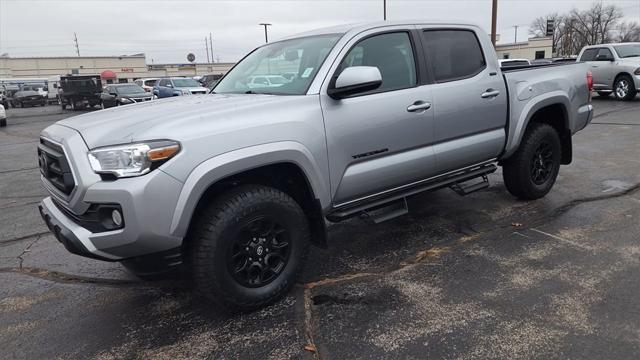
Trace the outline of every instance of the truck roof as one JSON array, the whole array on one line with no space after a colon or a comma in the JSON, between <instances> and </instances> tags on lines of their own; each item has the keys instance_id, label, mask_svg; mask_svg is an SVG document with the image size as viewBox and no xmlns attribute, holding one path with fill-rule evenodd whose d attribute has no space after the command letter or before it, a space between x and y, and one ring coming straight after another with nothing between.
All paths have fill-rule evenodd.
<instances>
[{"instance_id":1,"label":"truck roof","mask_svg":"<svg viewBox=\"0 0 640 360\"><path fill-rule=\"evenodd\" d=\"M589 45L584 47L584 49L595 48L606 46L616 46L635 45L640 45L640 42L626 42L622 43L608 43L593 45Z\"/></svg>"},{"instance_id":2,"label":"truck roof","mask_svg":"<svg viewBox=\"0 0 640 360\"><path fill-rule=\"evenodd\" d=\"M282 40L307 36L331 34L344 34L349 32L353 32L357 33L363 31L380 27L404 25L413 25L415 24L426 25L460 26L481 28L479 25L464 21L459 21L423 20L410 20L380 21L338 25L309 31L282 38Z\"/></svg>"}]
</instances>

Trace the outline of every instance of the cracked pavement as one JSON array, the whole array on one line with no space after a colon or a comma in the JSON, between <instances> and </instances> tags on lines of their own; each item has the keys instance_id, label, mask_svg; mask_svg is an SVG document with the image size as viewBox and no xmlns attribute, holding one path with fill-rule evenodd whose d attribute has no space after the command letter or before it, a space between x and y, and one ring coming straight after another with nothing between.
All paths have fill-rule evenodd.
<instances>
[{"instance_id":1,"label":"cracked pavement","mask_svg":"<svg viewBox=\"0 0 640 360\"><path fill-rule=\"evenodd\" d=\"M45 194L39 182L35 153L39 131L53 122L71 115L54 107L8 110L8 127L0 129L0 305L0 345L4 357L13 359L50 358L128 359L133 358L181 359L192 358L305 358L328 359L369 358L526 359L576 358L635 359L640 351L640 221L640 99L627 103L595 98L595 122L574 137L574 163L562 167L556 186L546 198L533 202L517 201L506 192L499 172L490 176L491 188L462 198L447 189L409 199L410 214L376 226L358 218L330 226L328 249L312 249L301 281L286 298L274 305L250 314L227 316L191 294L188 282L176 278L144 283L126 272L119 264L86 259L68 253L46 230L35 205Z\"/></svg>"}]
</instances>

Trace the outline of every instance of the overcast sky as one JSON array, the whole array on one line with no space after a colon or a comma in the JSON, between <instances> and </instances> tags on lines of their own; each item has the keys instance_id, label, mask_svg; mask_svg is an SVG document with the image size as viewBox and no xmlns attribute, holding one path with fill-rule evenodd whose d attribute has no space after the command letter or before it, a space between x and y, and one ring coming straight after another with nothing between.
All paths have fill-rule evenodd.
<instances>
[{"instance_id":1,"label":"overcast sky","mask_svg":"<svg viewBox=\"0 0 640 360\"><path fill-rule=\"evenodd\" d=\"M60 1L0 0L0 54L8 53L12 56L75 56L73 33L77 33L81 55L119 55L145 52L148 63L186 62L186 54L194 52L197 62L206 62L204 39L211 31L215 57L224 62L237 61L242 55L264 42L263 29L257 23L265 22L274 23L269 30L270 40L316 28L338 24L382 20L382 0L336 1L321 0L257 1L242 0L230 1L135 0L123 1L73 0ZM491 0L387 0L387 19L416 19L463 20L480 24L488 33L490 28ZM498 30L502 43L514 41L514 25L519 25L518 40L523 41L528 37L527 26L535 18L551 12L565 12L575 8L588 8L594 0L499 0ZM640 0L602 1L620 6L628 20L640 21Z\"/></svg>"}]
</instances>

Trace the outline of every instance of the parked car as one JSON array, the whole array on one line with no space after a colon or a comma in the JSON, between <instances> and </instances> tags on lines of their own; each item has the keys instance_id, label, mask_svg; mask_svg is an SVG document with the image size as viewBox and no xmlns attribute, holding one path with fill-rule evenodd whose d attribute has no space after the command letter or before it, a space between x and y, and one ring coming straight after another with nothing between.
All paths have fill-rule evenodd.
<instances>
[{"instance_id":1,"label":"parked car","mask_svg":"<svg viewBox=\"0 0 640 360\"><path fill-rule=\"evenodd\" d=\"M0 127L6 127L7 123L6 117L6 113L4 105L0 104Z\"/></svg>"},{"instance_id":2,"label":"parked car","mask_svg":"<svg viewBox=\"0 0 640 360\"><path fill-rule=\"evenodd\" d=\"M594 89L601 96L609 96L612 92L616 99L627 101L634 99L640 88L640 43L616 43L588 46L583 48L578 57L579 61L586 62L590 67L593 74L594 84Z\"/></svg>"},{"instance_id":3,"label":"parked car","mask_svg":"<svg viewBox=\"0 0 640 360\"><path fill-rule=\"evenodd\" d=\"M523 66L527 66L532 65L530 61L526 59L500 59L499 62L501 68L518 67Z\"/></svg>"},{"instance_id":4,"label":"parked car","mask_svg":"<svg viewBox=\"0 0 640 360\"><path fill-rule=\"evenodd\" d=\"M488 176L501 166L506 189L521 200L541 199L552 189L561 166L572 162L572 135L587 126L593 116L589 67L582 63L502 71L486 31L473 25L424 22L388 21L365 25L334 27L262 45L244 58L220 81L206 100L191 96L92 113L59 121L42 132L38 150L43 183L49 194L38 206L44 221L69 251L84 256L122 263L143 277L183 263L189 267L196 289L224 309L245 311L262 307L284 296L302 271L310 245L326 246L327 224L367 213L375 223L407 213L407 196L449 187L462 196L489 186ZM269 64L274 70L298 68L300 76L278 87L251 88L249 84Z\"/></svg>"},{"instance_id":5,"label":"parked car","mask_svg":"<svg viewBox=\"0 0 640 360\"><path fill-rule=\"evenodd\" d=\"M202 77L199 81L202 85L203 86L209 89L212 89L223 76L223 74L209 74L202 76Z\"/></svg>"},{"instance_id":6,"label":"parked car","mask_svg":"<svg viewBox=\"0 0 640 360\"><path fill-rule=\"evenodd\" d=\"M153 93L160 98L185 95L204 94L208 93L209 89L205 88L197 81L191 78L164 78L159 80L154 87Z\"/></svg>"},{"instance_id":7,"label":"parked car","mask_svg":"<svg viewBox=\"0 0 640 360\"><path fill-rule=\"evenodd\" d=\"M88 106L92 107L100 105L102 100L101 96L102 90L102 83L99 75L74 75L70 76L62 76L58 88L58 94L60 99L60 103L63 110L69 105L73 111Z\"/></svg>"},{"instance_id":8,"label":"parked car","mask_svg":"<svg viewBox=\"0 0 640 360\"><path fill-rule=\"evenodd\" d=\"M158 80L158 78L146 78L142 79L138 79L133 82L138 85L144 89L144 91L151 92L153 92L154 87L156 83Z\"/></svg>"},{"instance_id":9,"label":"parked car","mask_svg":"<svg viewBox=\"0 0 640 360\"><path fill-rule=\"evenodd\" d=\"M40 105L41 106L45 106L47 102L47 95L42 95L42 86L32 85L24 85L20 87L20 90L13 95L12 102L14 107L20 107Z\"/></svg>"},{"instance_id":10,"label":"parked car","mask_svg":"<svg viewBox=\"0 0 640 360\"><path fill-rule=\"evenodd\" d=\"M289 80L282 75L257 75L251 77L247 83L247 85L250 89L259 88L269 87L270 88L275 87L279 87L289 82Z\"/></svg>"},{"instance_id":11,"label":"parked car","mask_svg":"<svg viewBox=\"0 0 640 360\"><path fill-rule=\"evenodd\" d=\"M4 106L5 109L9 108L9 99L7 95L6 88L4 85L0 85L0 104Z\"/></svg>"},{"instance_id":12,"label":"parked car","mask_svg":"<svg viewBox=\"0 0 640 360\"><path fill-rule=\"evenodd\" d=\"M143 88L136 84L113 84L111 85L107 85L101 95L101 108L105 108L153 100L156 96L146 91Z\"/></svg>"}]
</instances>

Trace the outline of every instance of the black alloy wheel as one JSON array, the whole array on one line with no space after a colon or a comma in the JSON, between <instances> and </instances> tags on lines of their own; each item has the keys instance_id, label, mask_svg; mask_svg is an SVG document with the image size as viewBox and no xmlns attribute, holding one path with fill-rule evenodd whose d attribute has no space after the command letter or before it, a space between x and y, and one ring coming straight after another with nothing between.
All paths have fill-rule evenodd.
<instances>
[{"instance_id":1,"label":"black alloy wheel","mask_svg":"<svg viewBox=\"0 0 640 360\"><path fill-rule=\"evenodd\" d=\"M290 235L286 228L271 216L260 215L246 222L233 241L232 245L229 249L228 271L239 284L249 287L261 287L267 285L280 275L288 263L290 255Z\"/></svg>"},{"instance_id":2,"label":"black alloy wheel","mask_svg":"<svg viewBox=\"0 0 640 360\"><path fill-rule=\"evenodd\" d=\"M533 157L531 160L531 179L534 184L538 185L542 185L548 180L552 173L554 164L552 146L547 142L541 142L538 147L534 152Z\"/></svg>"}]
</instances>

